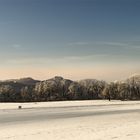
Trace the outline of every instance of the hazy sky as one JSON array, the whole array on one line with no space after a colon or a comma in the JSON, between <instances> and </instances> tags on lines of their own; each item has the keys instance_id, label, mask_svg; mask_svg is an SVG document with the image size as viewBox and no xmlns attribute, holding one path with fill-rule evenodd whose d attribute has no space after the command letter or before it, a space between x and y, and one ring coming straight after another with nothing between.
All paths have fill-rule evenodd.
<instances>
[{"instance_id":1,"label":"hazy sky","mask_svg":"<svg viewBox=\"0 0 140 140\"><path fill-rule=\"evenodd\" d=\"M94 78L108 80L113 80L126 78L128 76L135 73L140 73L140 0L0 0L0 79L26 77L30 76L39 79L45 79L50 78L56 75L60 75L66 78L77 79Z\"/></svg>"}]
</instances>

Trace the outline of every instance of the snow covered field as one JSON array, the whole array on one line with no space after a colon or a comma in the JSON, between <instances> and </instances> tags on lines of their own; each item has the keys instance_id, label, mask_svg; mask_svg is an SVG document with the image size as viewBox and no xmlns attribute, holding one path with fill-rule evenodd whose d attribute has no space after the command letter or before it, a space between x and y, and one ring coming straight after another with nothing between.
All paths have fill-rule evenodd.
<instances>
[{"instance_id":1,"label":"snow covered field","mask_svg":"<svg viewBox=\"0 0 140 140\"><path fill-rule=\"evenodd\" d=\"M17 107L21 105L24 108L34 108L49 107L63 107L72 106L70 107L75 106L84 106L99 105L114 105L112 104L118 105L116 104L120 105L123 104L121 105L125 104L123 105L130 104L140 104L140 101L122 101L114 100L110 102L107 100L88 100L86 101L62 101L58 102L60 101L54 102L41 102L25 103L0 103L0 107L1 111L3 109L17 109Z\"/></svg>"},{"instance_id":2,"label":"snow covered field","mask_svg":"<svg viewBox=\"0 0 140 140\"><path fill-rule=\"evenodd\" d=\"M131 139L140 140L140 135L139 131L140 129L140 101L114 101L108 102L110 101L68 101L64 102L30 103L0 103L0 140L133 140ZM17 109L20 104L24 109Z\"/></svg>"}]
</instances>

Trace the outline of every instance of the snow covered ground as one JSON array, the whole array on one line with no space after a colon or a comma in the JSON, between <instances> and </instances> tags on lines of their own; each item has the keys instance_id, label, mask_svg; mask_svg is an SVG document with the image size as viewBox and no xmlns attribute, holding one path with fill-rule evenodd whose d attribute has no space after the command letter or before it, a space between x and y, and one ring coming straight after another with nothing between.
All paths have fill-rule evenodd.
<instances>
[{"instance_id":1,"label":"snow covered ground","mask_svg":"<svg viewBox=\"0 0 140 140\"><path fill-rule=\"evenodd\" d=\"M110 101L112 102L106 101L68 101L64 102L28 103L0 103L0 140L133 140L131 139L140 140L140 135L139 131L140 129L140 101ZM20 104L24 109L17 109Z\"/></svg>"},{"instance_id":2,"label":"snow covered ground","mask_svg":"<svg viewBox=\"0 0 140 140\"><path fill-rule=\"evenodd\" d=\"M17 109L18 107L18 106L22 105L23 108L34 108L49 107L60 107L75 106L84 106L99 105L113 105L113 104L117 105L118 103L118 105L125 104L123 105L130 104L140 104L140 101L123 101L113 100L110 102L107 100L87 100L82 101L62 101L58 102L60 101L54 102L41 102L25 103L0 103L0 109Z\"/></svg>"}]
</instances>

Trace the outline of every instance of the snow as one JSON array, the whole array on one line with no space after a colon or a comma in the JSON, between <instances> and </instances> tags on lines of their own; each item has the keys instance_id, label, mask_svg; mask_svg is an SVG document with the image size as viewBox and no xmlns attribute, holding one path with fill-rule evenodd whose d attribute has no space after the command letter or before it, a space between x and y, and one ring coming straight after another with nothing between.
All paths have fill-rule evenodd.
<instances>
[{"instance_id":1,"label":"snow","mask_svg":"<svg viewBox=\"0 0 140 140\"><path fill-rule=\"evenodd\" d=\"M108 114L96 115L91 116L67 118L61 119L56 119L47 121L40 121L21 123L9 124L3 125L0 121L0 140L133 140L131 139L139 140L140 138L140 132L139 134L140 126L140 114L139 112L135 112L131 113L127 112L129 113ZM51 109L51 107L73 107L73 110L78 111L76 107L79 106L87 106L86 111L88 112L91 110L87 107L93 105L97 106L97 108L99 112L103 110L105 111L110 110L120 110L139 109L140 107L140 101L124 101L126 102L118 101L110 101L112 102L106 101L67 101L65 102L61 102L27 103L0 103L0 113L5 110L9 113L12 111L14 112L17 107L17 106L21 105L29 111L28 109L32 108L35 110L39 110L43 107L47 107ZM79 111L83 111L82 109ZM27 110L22 109L25 111Z\"/></svg>"},{"instance_id":2,"label":"snow","mask_svg":"<svg viewBox=\"0 0 140 140\"><path fill-rule=\"evenodd\" d=\"M117 105L115 104L119 105L123 105L130 104L132 103L132 101L122 101L114 100L110 102L107 100L86 100L82 101L64 101L48 102L41 102L25 103L0 103L0 110L5 109L16 109L19 107L17 106L22 106L24 108L33 108L48 107L48 108L51 107L65 107L72 106L70 107L79 106L83 106L98 105L114 105L112 104ZM133 104L140 104L140 101L134 101L133 100Z\"/></svg>"}]
</instances>

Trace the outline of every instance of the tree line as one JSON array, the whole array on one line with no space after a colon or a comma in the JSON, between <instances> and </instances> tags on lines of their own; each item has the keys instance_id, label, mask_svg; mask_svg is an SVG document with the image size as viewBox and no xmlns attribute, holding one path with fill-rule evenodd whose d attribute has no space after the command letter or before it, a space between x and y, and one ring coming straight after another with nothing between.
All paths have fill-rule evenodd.
<instances>
[{"instance_id":1,"label":"tree line","mask_svg":"<svg viewBox=\"0 0 140 140\"><path fill-rule=\"evenodd\" d=\"M140 76L136 75L138 76L133 76L123 81L119 81L107 83L107 82L100 80L93 79L89 79L78 81L74 81L60 77L55 77L51 79L49 79L45 81L40 81L34 80L31 78L25 78L17 80L13 80L3 81L0 82L0 102L32 102L47 101L78 100L87 100L102 99L106 99L111 98L109 99L126 100L139 100L140 98Z\"/></svg>"}]
</instances>

